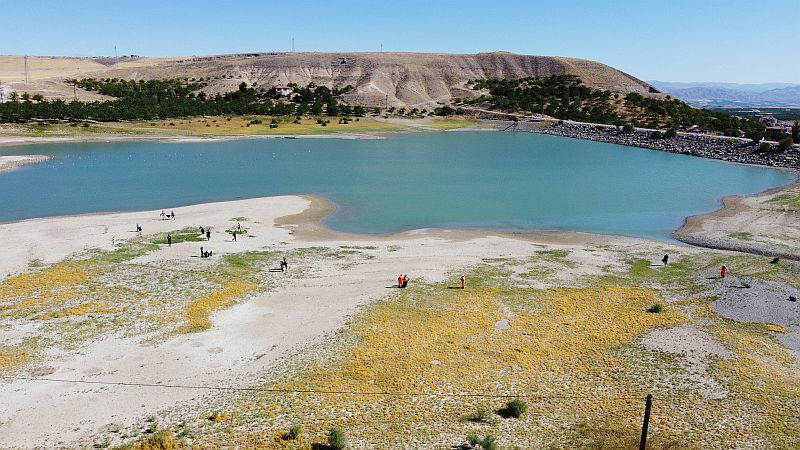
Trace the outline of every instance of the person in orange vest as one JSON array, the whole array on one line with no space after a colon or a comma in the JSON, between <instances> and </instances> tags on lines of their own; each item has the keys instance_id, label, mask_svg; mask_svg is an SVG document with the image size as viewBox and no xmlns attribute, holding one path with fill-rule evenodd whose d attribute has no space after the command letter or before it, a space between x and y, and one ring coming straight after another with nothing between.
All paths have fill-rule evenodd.
<instances>
[{"instance_id":1,"label":"person in orange vest","mask_svg":"<svg viewBox=\"0 0 800 450\"><path fill-rule=\"evenodd\" d=\"M402 283L402 287L405 288L407 287L409 280L409 278L407 274L405 275L403 275Z\"/></svg>"},{"instance_id":2,"label":"person in orange vest","mask_svg":"<svg viewBox=\"0 0 800 450\"><path fill-rule=\"evenodd\" d=\"M398 288L402 287L403 279L403 275L401 274L399 274L397 280L397 286Z\"/></svg>"},{"instance_id":3,"label":"person in orange vest","mask_svg":"<svg viewBox=\"0 0 800 450\"><path fill-rule=\"evenodd\" d=\"M465 285L466 279L464 275L463 275L460 277L461 289L464 289L465 287Z\"/></svg>"},{"instance_id":4,"label":"person in orange vest","mask_svg":"<svg viewBox=\"0 0 800 450\"><path fill-rule=\"evenodd\" d=\"M726 276L727 270L727 268L724 264L721 268L720 274L720 278L724 278Z\"/></svg>"}]
</instances>

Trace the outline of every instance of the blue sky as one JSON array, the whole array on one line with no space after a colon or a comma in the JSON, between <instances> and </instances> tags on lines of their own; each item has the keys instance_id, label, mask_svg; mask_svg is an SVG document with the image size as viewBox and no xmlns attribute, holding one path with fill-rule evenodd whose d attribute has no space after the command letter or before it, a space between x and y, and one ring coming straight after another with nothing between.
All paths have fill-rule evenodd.
<instances>
[{"instance_id":1,"label":"blue sky","mask_svg":"<svg viewBox=\"0 0 800 450\"><path fill-rule=\"evenodd\" d=\"M643 79L674 81L775 82L800 83L800 1L713 0L609 1L467 1L406 0L396 1L274 1L80 0L67 1L1 0L0 7L0 54L61 55L113 55L116 44L119 54L161 55L195 55L261 51L289 51L293 35L297 51L378 51L382 42L384 51L418 51L466 53L502 50L525 54L566 56L598 60Z\"/></svg>"}]
</instances>

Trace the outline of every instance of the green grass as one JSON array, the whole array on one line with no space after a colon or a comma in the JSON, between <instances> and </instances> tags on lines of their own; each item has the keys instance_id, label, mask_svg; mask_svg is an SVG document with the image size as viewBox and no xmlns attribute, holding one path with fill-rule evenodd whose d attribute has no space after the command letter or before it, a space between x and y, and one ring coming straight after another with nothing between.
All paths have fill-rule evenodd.
<instances>
[{"instance_id":1,"label":"green grass","mask_svg":"<svg viewBox=\"0 0 800 450\"><path fill-rule=\"evenodd\" d=\"M740 231L741 232L734 232L728 233L728 236L736 239L748 241L752 239L752 234L753 233Z\"/></svg>"},{"instance_id":2,"label":"green grass","mask_svg":"<svg viewBox=\"0 0 800 450\"><path fill-rule=\"evenodd\" d=\"M792 209L796 210L800 209L800 193L792 192L787 192L778 195L771 199L766 202L783 206L787 206Z\"/></svg>"},{"instance_id":3,"label":"green grass","mask_svg":"<svg viewBox=\"0 0 800 450\"><path fill-rule=\"evenodd\" d=\"M686 256L666 266L654 265L649 259L631 259L627 261L628 268L626 272L595 276L589 279L590 284L601 286L607 285L612 286L635 287L642 286L659 287L677 291L683 293L693 293L700 292L701 288L695 279L697 274L704 269L704 263Z\"/></svg>"},{"instance_id":4,"label":"green grass","mask_svg":"<svg viewBox=\"0 0 800 450\"><path fill-rule=\"evenodd\" d=\"M185 228L167 233L159 233L151 236L151 243L159 245L167 245L167 234L170 234L171 238L173 244L184 242L197 242L206 240L199 232L199 229L192 227L187 227Z\"/></svg>"}]
</instances>

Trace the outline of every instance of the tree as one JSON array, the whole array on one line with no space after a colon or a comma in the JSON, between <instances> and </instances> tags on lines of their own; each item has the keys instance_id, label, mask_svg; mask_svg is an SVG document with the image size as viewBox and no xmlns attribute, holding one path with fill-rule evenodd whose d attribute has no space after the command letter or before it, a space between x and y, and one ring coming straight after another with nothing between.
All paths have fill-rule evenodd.
<instances>
[{"instance_id":1,"label":"tree","mask_svg":"<svg viewBox=\"0 0 800 450\"><path fill-rule=\"evenodd\" d=\"M663 135L660 131L656 130L650 134L650 138L653 139L660 139L664 136Z\"/></svg>"},{"instance_id":2,"label":"tree","mask_svg":"<svg viewBox=\"0 0 800 450\"><path fill-rule=\"evenodd\" d=\"M634 126L628 123L626 123L623 127L623 132L626 133L630 133L634 131Z\"/></svg>"},{"instance_id":3,"label":"tree","mask_svg":"<svg viewBox=\"0 0 800 450\"><path fill-rule=\"evenodd\" d=\"M778 150L782 152L785 151L789 150L793 145L793 141L792 137L785 137L779 141L778 148Z\"/></svg>"},{"instance_id":4,"label":"tree","mask_svg":"<svg viewBox=\"0 0 800 450\"><path fill-rule=\"evenodd\" d=\"M751 132L748 136L752 141L754 144L758 144L763 138L763 133L762 133L758 131L753 131L755 132Z\"/></svg>"},{"instance_id":5,"label":"tree","mask_svg":"<svg viewBox=\"0 0 800 450\"><path fill-rule=\"evenodd\" d=\"M365 110L362 106L358 105L353 108L353 114L358 117L363 117L365 114Z\"/></svg>"},{"instance_id":6,"label":"tree","mask_svg":"<svg viewBox=\"0 0 800 450\"><path fill-rule=\"evenodd\" d=\"M795 143L800 144L800 121L795 121L794 125L792 127L791 135L794 142Z\"/></svg>"},{"instance_id":7,"label":"tree","mask_svg":"<svg viewBox=\"0 0 800 450\"><path fill-rule=\"evenodd\" d=\"M675 128L671 128L667 130L664 135L665 138L673 138L677 136L677 131Z\"/></svg>"}]
</instances>

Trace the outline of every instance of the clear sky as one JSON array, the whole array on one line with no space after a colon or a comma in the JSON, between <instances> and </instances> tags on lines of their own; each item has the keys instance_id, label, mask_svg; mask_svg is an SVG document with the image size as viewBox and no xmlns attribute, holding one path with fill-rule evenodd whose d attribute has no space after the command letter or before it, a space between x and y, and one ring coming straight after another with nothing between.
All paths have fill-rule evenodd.
<instances>
[{"instance_id":1,"label":"clear sky","mask_svg":"<svg viewBox=\"0 0 800 450\"><path fill-rule=\"evenodd\" d=\"M0 54L93 56L114 54L114 44L120 55L173 56L290 50L293 35L297 51L379 51L382 42L384 51L405 51L471 53L501 50L524 54L567 56L597 60L644 79L672 81L777 82L800 83L800 0L777 1L739 0L620 0L612 1L572 0L526 1L352 0L300 1L150 0L1 0L0 5Z\"/></svg>"}]
</instances>

